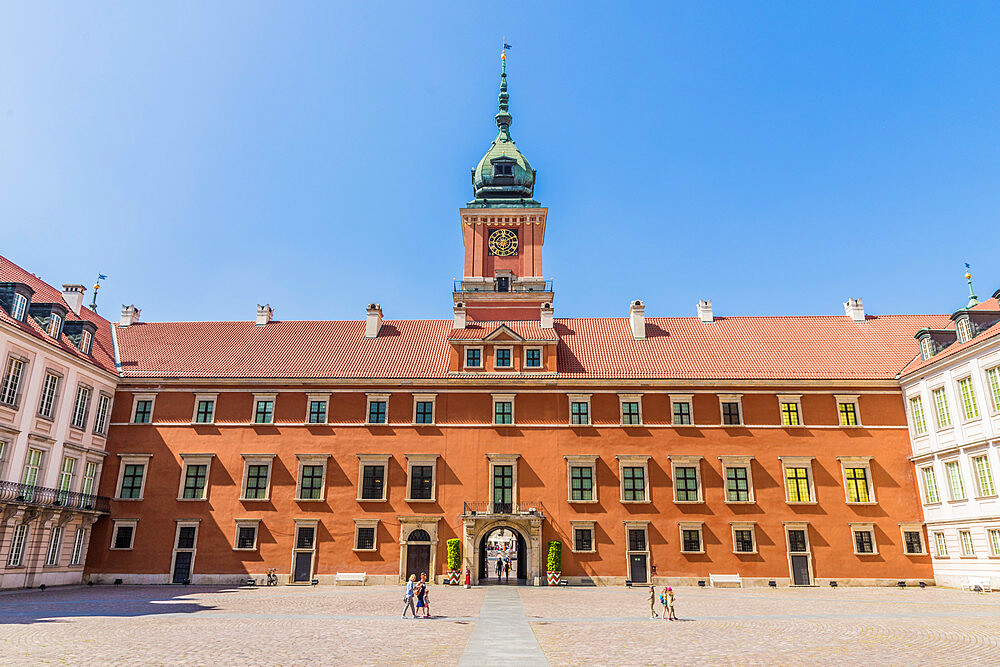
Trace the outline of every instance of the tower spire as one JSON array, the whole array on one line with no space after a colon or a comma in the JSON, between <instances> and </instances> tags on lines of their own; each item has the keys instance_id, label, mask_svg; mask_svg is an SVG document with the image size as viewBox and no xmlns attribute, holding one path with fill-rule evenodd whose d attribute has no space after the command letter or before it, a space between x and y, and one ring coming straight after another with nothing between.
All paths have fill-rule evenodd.
<instances>
[{"instance_id":1,"label":"tower spire","mask_svg":"<svg viewBox=\"0 0 1000 667\"><path fill-rule=\"evenodd\" d=\"M498 112L495 117L496 123L498 127L501 141L511 141L509 132L509 128L512 122L512 118L509 112L509 95L507 90L506 69L506 50L507 46L505 43L501 56L501 72L500 91L498 97Z\"/></svg>"},{"instance_id":2,"label":"tower spire","mask_svg":"<svg viewBox=\"0 0 1000 667\"><path fill-rule=\"evenodd\" d=\"M970 298L966 308L972 308L980 303L976 294L975 294L972 282L971 269L969 262L965 264L967 270L965 277L968 283L970 294Z\"/></svg>"}]
</instances>

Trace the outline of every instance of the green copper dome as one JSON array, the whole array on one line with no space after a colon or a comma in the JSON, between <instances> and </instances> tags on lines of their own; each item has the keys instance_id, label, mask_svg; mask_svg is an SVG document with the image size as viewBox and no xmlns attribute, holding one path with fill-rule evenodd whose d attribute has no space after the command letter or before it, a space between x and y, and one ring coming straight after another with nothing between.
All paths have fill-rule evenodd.
<instances>
[{"instance_id":1,"label":"green copper dome","mask_svg":"<svg viewBox=\"0 0 1000 667\"><path fill-rule=\"evenodd\" d=\"M490 149L472 172L472 181L475 199L467 204L471 208L506 207L520 207L531 208L541 206L532 197L536 174L527 160L516 147L515 142L511 139L509 129L513 119L509 112L506 73L506 62L504 58L502 65L498 112L495 117L499 132Z\"/></svg>"}]
</instances>

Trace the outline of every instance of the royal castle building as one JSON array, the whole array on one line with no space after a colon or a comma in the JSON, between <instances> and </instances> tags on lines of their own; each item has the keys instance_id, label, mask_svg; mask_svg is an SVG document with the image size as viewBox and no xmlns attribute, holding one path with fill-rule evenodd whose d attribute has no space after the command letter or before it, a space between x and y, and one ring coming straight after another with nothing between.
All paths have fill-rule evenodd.
<instances>
[{"instance_id":1,"label":"royal castle building","mask_svg":"<svg viewBox=\"0 0 1000 667\"><path fill-rule=\"evenodd\" d=\"M914 336L921 328L943 329L948 316L866 315L860 300L848 300L841 315L802 317L716 317L709 300L698 303L695 317L647 317L642 300L623 304L622 318L556 318L553 284L543 269L548 209L535 199L536 172L512 140L506 73L501 78L496 138L472 173L473 199L459 210L457 230L464 241L463 276L452 288L453 318L394 321L372 302L361 321L281 321L269 306L258 306L255 320L230 322L145 322L131 305L112 328L117 381L99 495L111 497L110 516L95 523L86 570L92 581L233 583L275 568L282 582L333 582L339 573L363 574L369 583L393 583L422 570L441 580L446 568L446 540L457 537L473 583L491 576L488 558L501 531L515 556L511 579L543 584L547 542L562 542L562 577L572 583L693 582L717 574L739 574L746 583L797 585L933 581L932 567L911 453L907 414L897 376L918 354Z\"/></svg>"}]
</instances>

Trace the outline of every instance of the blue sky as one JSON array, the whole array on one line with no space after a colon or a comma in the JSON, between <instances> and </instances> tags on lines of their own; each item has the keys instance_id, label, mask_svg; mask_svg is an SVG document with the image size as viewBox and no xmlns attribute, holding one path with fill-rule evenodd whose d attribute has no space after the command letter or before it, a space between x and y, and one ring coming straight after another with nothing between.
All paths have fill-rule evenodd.
<instances>
[{"instance_id":1,"label":"blue sky","mask_svg":"<svg viewBox=\"0 0 1000 667\"><path fill-rule=\"evenodd\" d=\"M494 137L500 37L514 45L508 58L513 136L538 173L535 195L549 210L544 273L555 280L557 316L626 316L629 299L644 298L648 315L694 315L698 298L713 298L716 314L842 314L845 298L862 296L868 313L949 312L965 304L964 261L972 264L980 298L1000 287L997 257L1000 160L1000 5L981 3L357 3L2 3L0 13L0 252L56 285L110 276L100 294L101 313L115 318L122 303L140 304L145 320L253 319L256 303L271 302L279 319L362 319L366 302L379 301L387 318L450 318L451 282L463 269L458 209L472 197L469 174Z\"/></svg>"}]
</instances>

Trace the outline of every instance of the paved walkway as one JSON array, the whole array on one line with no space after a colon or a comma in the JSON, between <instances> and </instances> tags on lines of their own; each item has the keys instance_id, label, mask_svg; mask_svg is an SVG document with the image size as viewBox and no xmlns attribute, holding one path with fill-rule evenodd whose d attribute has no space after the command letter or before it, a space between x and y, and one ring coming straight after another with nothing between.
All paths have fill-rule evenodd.
<instances>
[{"instance_id":1,"label":"paved walkway","mask_svg":"<svg viewBox=\"0 0 1000 667\"><path fill-rule=\"evenodd\" d=\"M488 588L480 615L460 661L460 665L512 664L517 665L544 665L548 664L528 622L518 589L514 587L499 586Z\"/></svg>"}]
</instances>

